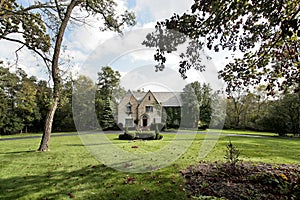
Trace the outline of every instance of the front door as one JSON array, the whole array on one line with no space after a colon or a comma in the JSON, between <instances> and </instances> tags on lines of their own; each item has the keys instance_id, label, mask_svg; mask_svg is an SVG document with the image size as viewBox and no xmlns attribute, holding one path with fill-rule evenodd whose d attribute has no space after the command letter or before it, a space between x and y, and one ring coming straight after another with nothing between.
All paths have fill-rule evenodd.
<instances>
[{"instance_id":1,"label":"front door","mask_svg":"<svg viewBox=\"0 0 300 200\"><path fill-rule=\"evenodd\" d=\"M147 116L143 116L142 121L143 121L143 125L145 128L148 124L147 123L148 119Z\"/></svg>"}]
</instances>

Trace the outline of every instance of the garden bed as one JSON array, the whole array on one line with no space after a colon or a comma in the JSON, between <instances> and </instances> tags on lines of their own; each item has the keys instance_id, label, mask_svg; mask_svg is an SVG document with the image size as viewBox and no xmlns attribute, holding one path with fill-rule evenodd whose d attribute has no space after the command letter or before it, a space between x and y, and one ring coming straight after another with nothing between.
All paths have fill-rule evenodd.
<instances>
[{"instance_id":1,"label":"garden bed","mask_svg":"<svg viewBox=\"0 0 300 200\"><path fill-rule=\"evenodd\" d=\"M234 200L262 199L269 200L300 199L300 165L286 165L282 164L280 165L264 164L240 163L233 165L230 163L207 163L203 162L196 166L192 166L185 170L181 171L182 174L186 180L186 186L185 186L191 197L195 199L204 199L200 196L209 196Z\"/></svg>"}]
</instances>

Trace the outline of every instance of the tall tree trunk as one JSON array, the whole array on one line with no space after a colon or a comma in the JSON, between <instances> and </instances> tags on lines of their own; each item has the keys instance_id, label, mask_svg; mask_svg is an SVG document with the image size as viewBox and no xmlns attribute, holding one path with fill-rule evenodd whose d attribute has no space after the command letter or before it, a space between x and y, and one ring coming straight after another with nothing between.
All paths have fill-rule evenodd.
<instances>
[{"instance_id":1,"label":"tall tree trunk","mask_svg":"<svg viewBox=\"0 0 300 200\"><path fill-rule=\"evenodd\" d=\"M47 114L44 127L44 130L41 142L38 151L47 151L49 150L50 138L52 130L52 126L54 117L54 115L58 106L59 101L60 97L61 80L59 72L59 64L58 64L60 53L63 38L65 31L66 28L71 16L71 14L73 10L80 2L80 0L72 0L70 4L68 6L59 28L57 35L56 41L55 43L54 52L51 65L52 73L52 77L54 86L53 93L53 101L51 106Z\"/></svg>"},{"instance_id":2,"label":"tall tree trunk","mask_svg":"<svg viewBox=\"0 0 300 200\"><path fill-rule=\"evenodd\" d=\"M52 126L54 117L54 115L58 106L59 99L58 97L54 99L53 103L48 112L46 118L44 128L43 135L38 151L47 151L49 150L50 138L52 130Z\"/></svg>"}]
</instances>

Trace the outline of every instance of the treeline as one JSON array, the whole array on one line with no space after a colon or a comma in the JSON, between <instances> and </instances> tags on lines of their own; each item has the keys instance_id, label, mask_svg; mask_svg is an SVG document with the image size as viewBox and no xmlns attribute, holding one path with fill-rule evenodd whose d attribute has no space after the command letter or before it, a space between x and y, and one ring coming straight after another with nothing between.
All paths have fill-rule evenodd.
<instances>
[{"instance_id":1,"label":"treeline","mask_svg":"<svg viewBox=\"0 0 300 200\"><path fill-rule=\"evenodd\" d=\"M226 100L217 92L212 90L209 84L201 84L198 82L194 82L185 86L184 91L181 96L182 100L182 107L181 109L182 115L175 109L171 109L167 110L168 118L167 116L166 126L172 128L177 124L172 123L181 119L181 127L198 127L198 129L214 128L235 129L261 131L278 133L280 136L284 136L289 133L296 135L300 135L300 103L299 94L286 92L278 96L269 96L264 86L261 86L255 89L251 92L242 90L235 91L228 95Z\"/></svg>"},{"instance_id":2,"label":"treeline","mask_svg":"<svg viewBox=\"0 0 300 200\"><path fill-rule=\"evenodd\" d=\"M226 119L224 128L231 129L242 129L260 131L268 131L277 133L280 135L286 135L287 133L291 133L295 135L300 135L300 101L298 93L291 93L287 92L275 97L271 97L267 95L263 86L261 86L253 92L238 91L230 95L227 100Z\"/></svg>"},{"instance_id":3,"label":"treeline","mask_svg":"<svg viewBox=\"0 0 300 200\"><path fill-rule=\"evenodd\" d=\"M165 119L167 128L176 128L182 125L187 125L187 127L196 127L203 129L210 127L214 127L219 128L223 126L222 121L225 117L224 129L238 129L262 131L269 131L284 135L291 132L295 135L300 135L300 107L299 94L292 93L288 93L275 97L269 97L262 86L252 92L238 91L231 93L227 99L222 99L226 108L226 112L219 107L221 104L216 102L222 98L219 93L212 90L209 84L202 84L198 82L194 82L185 86L184 91L181 96L183 105L182 109L178 108L166 110L167 115ZM0 134L9 134L31 132L42 132L47 112L51 103L51 94L52 90L49 86L49 83L43 80L39 80L35 77L29 77L22 69L18 69L13 73L6 68L0 66ZM116 123L117 103L126 92L120 85L120 73L106 66L102 68L98 75L98 79L96 83L86 77L81 76L74 80L70 77L63 81L61 86L62 94L58 109L54 117L53 132L72 131L76 130L73 119L72 108L72 89L75 81L84 82L87 86L95 89L95 108L99 124L104 129L119 129ZM189 116L184 118L181 116Z\"/></svg>"},{"instance_id":4,"label":"treeline","mask_svg":"<svg viewBox=\"0 0 300 200\"><path fill-rule=\"evenodd\" d=\"M51 94L52 90L47 81L39 80L35 77L28 77L24 70L18 69L14 72L12 72L7 68L0 66L0 134L5 135L10 134L32 132L42 132L44 127L45 120L51 101ZM73 119L72 108L72 89L75 81L82 81L86 82L90 81L92 85L96 90L95 106L99 123L103 129L114 129L118 128L115 122L114 118L116 110L117 100L125 92L119 85L120 74L109 67L103 67L101 71L98 74L98 80L96 84L86 77L79 76L76 80L70 77L62 81L61 90L61 97L57 111L56 111L53 123L53 132L75 131L76 129ZM118 95L112 95L113 91L118 90Z\"/></svg>"},{"instance_id":5,"label":"treeline","mask_svg":"<svg viewBox=\"0 0 300 200\"><path fill-rule=\"evenodd\" d=\"M39 132L43 131L44 121L51 101L50 97L52 91L47 81L42 80L37 81L37 78L33 76L29 77L22 69L18 69L14 72L12 72L7 68L0 66L0 134L9 134L29 132ZM63 98L61 99L59 108L54 119L54 131L60 131L75 130L72 115L71 101L72 95L72 80L66 80L62 87Z\"/></svg>"}]
</instances>

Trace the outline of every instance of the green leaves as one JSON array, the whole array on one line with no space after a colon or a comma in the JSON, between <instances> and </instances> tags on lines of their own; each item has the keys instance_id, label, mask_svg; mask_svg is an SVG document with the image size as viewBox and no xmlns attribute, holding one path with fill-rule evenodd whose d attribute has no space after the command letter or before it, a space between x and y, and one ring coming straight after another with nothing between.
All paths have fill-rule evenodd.
<instances>
[{"instance_id":1,"label":"green leaves","mask_svg":"<svg viewBox=\"0 0 300 200\"><path fill-rule=\"evenodd\" d=\"M118 6L116 2L112 0L83 0L81 6L83 8L92 15L100 15L104 20L104 26L100 28L103 31L108 30L112 30L120 33L125 24L126 25L131 26L135 25L135 16L132 12L126 11L122 14L118 16L116 13L115 7Z\"/></svg>"},{"instance_id":2,"label":"green leaves","mask_svg":"<svg viewBox=\"0 0 300 200\"><path fill-rule=\"evenodd\" d=\"M296 90L300 84L299 75L299 68L296 66L299 61L299 47L300 49L299 36L300 18L299 0L283 1L275 1L270 0L262 1L236 0L232 1L212 0L207 1L201 0L196 0L191 7L192 14L186 13L180 16L176 14L163 22L158 22L156 28L167 37L170 32L165 30L173 30L183 34L195 42L199 44L197 51L201 51L206 48L218 52L221 50L244 53L242 59L235 59L229 62L219 74L227 83L228 87L228 92L237 88L255 84L263 83L264 78L272 85L269 89L270 94L277 90L296 85ZM161 47L160 43L163 43L168 40L159 34L155 35L151 37L146 38L146 45L159 48L159 55L156 55L156 60L164 64L165 52L170 52L181 44L170 41L167 43L171 47L169 51ZM189 56L188 48L180 63L179 68L182 77L186 78L186 73L191 67L196 68L195 59L196 58ZM281 82L279 78L283 78L285 82ZM238 73L238 76L232 75Z\"/></svg>"},{"instance_id":3,"label":"green leaves","mask_svg":"<svg viewBox=\"0 0 300 200\"><path fill-rule=\"evenodd\" d=\"M22 40L18 40L19 43L23 43L30 49L35 49L40 50L43 52L48 52L50 47L50 36L46 32L46 27L40 14L36 12L32 12L30 8L25 8L17 4L15 0L10 1L3 1L3 4L1 4L0 21L0 39L13 39L7 37L11 34L21 34L24 40L24 43Z\"/></svg>"}]
</instances>

